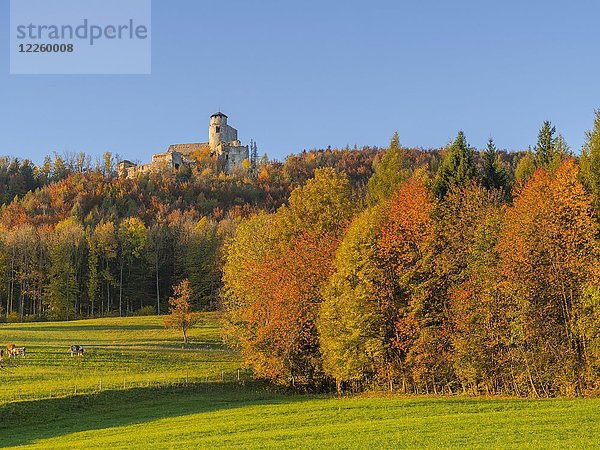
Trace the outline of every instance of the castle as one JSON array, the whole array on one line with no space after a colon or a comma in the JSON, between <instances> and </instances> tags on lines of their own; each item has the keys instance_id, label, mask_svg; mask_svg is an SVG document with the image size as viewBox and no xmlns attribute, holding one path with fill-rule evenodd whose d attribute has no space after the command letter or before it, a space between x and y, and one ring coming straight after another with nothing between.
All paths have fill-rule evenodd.
<instances>
[{"instance_id":1,"label":"castle","mask_svg":"<svg viewBox=\"0 0 600 450\"><path fill-rule=\"evenodd\" d=\"M228 173L241 166L244 161L250 159L249 146L243 146L238 139L237 130L227 123L228 116L219 111L210 117L209 132L209 141L201 143L178 144L170 145L167 152L154 154L150 163L139 165L127 160L120 161L116 168L119 175L132 178L140 174L167 168L177 170L183 166L192 166L196 164L194 156L208 150L210 154L218 159L224 171Z\"/></svg>"}]
</instances>

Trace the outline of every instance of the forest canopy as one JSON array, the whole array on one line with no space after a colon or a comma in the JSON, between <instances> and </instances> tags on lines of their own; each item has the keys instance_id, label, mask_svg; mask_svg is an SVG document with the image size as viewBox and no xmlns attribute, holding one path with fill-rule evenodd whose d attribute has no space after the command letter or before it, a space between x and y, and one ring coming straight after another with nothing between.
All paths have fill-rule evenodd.
<instances>
[{"instance_id":1,"label":"forest canopy","mask_svg":"<svg viewBox=\"0 0 600 450\"><path fill-rule=\"evenodd\" d=\"M305 386L336 385L338 390L363 388L373 385L414 393L463 392L543 396L588 394L600 390L600 111L579 155L574 155L550 121L542 123L536 144L525 151L501 151L491 138L483 150L474 149L462 131L442 149L404 148L397 132L386 149L370 148L312 150L290 155L284 163L265 158L226 175L207 155L201 155L196 166L161 170L131 178L116 176L114 157L108 153L94 165L86 154L55 156L38 165L16 158L0 158L0 313L3 320L18 321L67 319L167 312L174 286L186 285L186 314L201 310L221 310L225 342L238 349L255 375L283 385Z\"/></svg>"}]
</instances>

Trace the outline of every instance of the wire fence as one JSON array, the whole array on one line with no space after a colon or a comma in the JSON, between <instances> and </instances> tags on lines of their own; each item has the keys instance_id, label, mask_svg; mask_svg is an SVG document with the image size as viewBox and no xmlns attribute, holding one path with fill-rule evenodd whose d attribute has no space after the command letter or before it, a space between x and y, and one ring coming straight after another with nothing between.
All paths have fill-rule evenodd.
<instances>
[{"instance_id":1,"label":"wire fence","mask_svg":"<svg viewBox=\"0 0 600 450\"><path fill-rule=\"evenodd\" d=\"M187 372L174 376L142 379L138 376L133 379L124 375L122 380L115 381L114 377L107 379L100 376L95 384L88 379L79 384L75 382L68 382L64 387L45 390L37 390L33 392L24 392L18 388L0 394L0 404L5 404L15 402L40 400L97 394L108 391L118 391L147 388L162 389L179 388L200 385L235 383L243 384L252 380L251 372L244 369L238 369L233 372L223 370L218 374L213 373L204 375Z\"/></svg>"}]
</instances>

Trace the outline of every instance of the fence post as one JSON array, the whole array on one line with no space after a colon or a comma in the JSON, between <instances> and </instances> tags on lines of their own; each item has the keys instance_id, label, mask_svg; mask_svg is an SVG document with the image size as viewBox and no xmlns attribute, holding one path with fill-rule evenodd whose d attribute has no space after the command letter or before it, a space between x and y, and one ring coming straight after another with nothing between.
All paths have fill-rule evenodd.
<instances>
[{"instance_id":1,"label":"fence post","mask_svg":"<svg viewBox=\"0 0 600 450\"><path fill-rule=\"evenodd\" d=\"M126 380L124 375L123 380L123 389L126 389Z\"/></svg>"},{"instance_id":2,"label":"fence post","mask_svg":"<svg viewBox=\"0 0 600 450\"><path fill-rule=\"evenodd\" d=\"M102 390L102 378L100 378L99 389L101 392Z\"/></svg>"},{"instance_id":3,"label":"fence post","mask_svg":"<svg viewBox=\"0 0 600 450\"><path fill-rule=\"evenodd\" d=\"M221 374L221 380L223 383L224 379L224 372L222 369Z\"/></svg>"},{"instance_id":4,"label":"fence post","mask_svg":"<svg viewBox=\"0 0 600 450\"><path fill-rule=\"evenodd\" d=\"M74 388L74 395L77 395L77 385L75 385Z\"/></svg>"},{"instance_id":5,"label":"fence post","mask_svg":"<svg viewBox=\"0 0 600 450\"><path fill-rule=\"evenodd\" d=\"M238 367L237 372L237 380L239 383L240 379L240 370Z\"/></svg>"}]
</instances>

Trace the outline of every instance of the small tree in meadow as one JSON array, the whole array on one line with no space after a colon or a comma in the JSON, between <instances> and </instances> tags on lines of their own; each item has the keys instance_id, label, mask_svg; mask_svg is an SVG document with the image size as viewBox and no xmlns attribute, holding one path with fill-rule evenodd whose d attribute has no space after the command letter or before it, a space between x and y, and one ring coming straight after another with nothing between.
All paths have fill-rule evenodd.
<instances>
[{"instance_id":1,"label":"small tree in meadow","mask_svg":"<svg viewBox=\"0 0 600 450\"><path fill-rule=\"evenodd\" d=\"M188 330L196 324L200 322L200 314L191 311L190 302L192 294L189 282L186 278L174 287L174 294L169 300L169 315L163 320L163 325L168 328L178 329L182 330L184 343L188 344Z\"/></svg>"}]
</instances>

